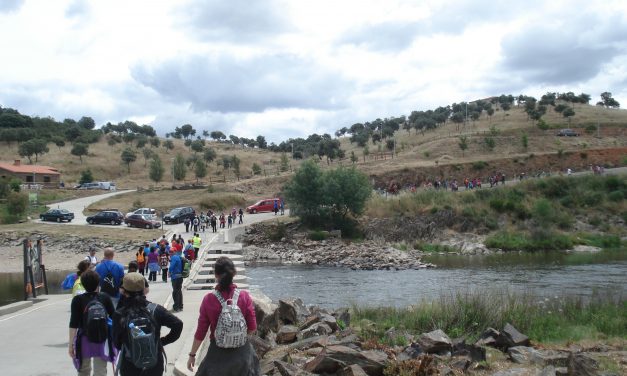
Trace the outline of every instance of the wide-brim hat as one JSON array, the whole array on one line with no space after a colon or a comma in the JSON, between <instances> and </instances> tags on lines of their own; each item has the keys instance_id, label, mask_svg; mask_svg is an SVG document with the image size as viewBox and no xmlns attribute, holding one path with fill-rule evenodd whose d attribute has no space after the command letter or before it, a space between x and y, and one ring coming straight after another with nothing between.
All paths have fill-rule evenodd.
<instances>
[{"instance_id":1,"label":"wide-brim hat","mask_svg":"<svg viewBox=\"0 0 627 376\"><path fill-rule=\"evenodd\" d=\"M136 272L131 272L126 274L123 279L122 288L128 292L140 292L144 290L145 286L145 277L140 274Z\"/></svg>"}]
</instances>

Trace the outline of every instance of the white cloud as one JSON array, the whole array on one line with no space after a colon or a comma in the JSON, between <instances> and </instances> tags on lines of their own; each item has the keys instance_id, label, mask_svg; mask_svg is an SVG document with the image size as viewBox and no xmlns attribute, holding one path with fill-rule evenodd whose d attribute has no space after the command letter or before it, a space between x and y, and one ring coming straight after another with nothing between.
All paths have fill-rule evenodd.
<instances>
[{"instance_id":1,"label":"white cloud","mask_svg":"<svg viewBox=\"0 0 627 376\"><path fill-rule=\"evenodd\" d=\"M0 105L14 107L25 113L58 118L92 116L100 124L131 119L152 123L162 134L188 122L199 129L218 130L247 137L263 134L272 141L327 132L355 123L502 93L538 95L548 90L568 90L589 92L595 101L600 91L612 91L619 102L627 102L627 2L619 0L592 3L581 0L531 1L520 4L502 1L377 0L315 1L256 0L250 1L187 0L183 3L163 0L105 1L48 0L0 1L0 48L4 53L0 63Z\"/></svg>"}]
</instances>

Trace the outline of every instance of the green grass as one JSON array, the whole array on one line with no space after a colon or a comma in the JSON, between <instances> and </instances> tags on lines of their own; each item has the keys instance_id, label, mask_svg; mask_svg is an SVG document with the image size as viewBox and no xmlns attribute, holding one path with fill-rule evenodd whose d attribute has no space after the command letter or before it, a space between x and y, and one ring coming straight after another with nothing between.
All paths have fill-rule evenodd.
<instances>
[{"instance_id":1,"label":"green grass","mask_svg":"<svg viewBox=\"0 0 627 376\"><path fill-rule=\"evenodd\" d=\"M416 242L413 246L414 248L423 252L430 253L455 253L458 251L455 248L447 245L436 244Z\"/></svg>"},{"instance_id":2,"label":"green grass","mask_svg":"<svg viewBox=\"0 0 627 376\"><path fill-rule=\"evenodd\" d=\"M602 339L614 337L627 338L627 301L621 296L594 296L587 302L580 298L538 298L528 294L514 294L503 291L477 291L472 292L444 295L433 301L423 301L406 308L353 306L352 310L354 326L367 338L385 341L384 332L390 328L403 329L415 334L441 329L452 338L466 336L473 340L488 327L500 329L509 322L535 342L556 342L577 341L587 339Z\"/></svg>"}]
</instances>

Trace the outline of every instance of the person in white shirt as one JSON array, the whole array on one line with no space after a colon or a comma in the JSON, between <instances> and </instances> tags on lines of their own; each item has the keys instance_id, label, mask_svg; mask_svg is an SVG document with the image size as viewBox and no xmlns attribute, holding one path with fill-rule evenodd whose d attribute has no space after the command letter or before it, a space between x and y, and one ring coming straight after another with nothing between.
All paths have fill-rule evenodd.
<instances>
[{"instance_id":1,"label":"person in white shirt","mask_svg":"<svg viewBox=\"0 0 627 376\"><path fill-rule=\"evenodd\" d=\"M95 257L96 252L96 248L92 246L90 246L89 249L89 255L85 257L85 261L86 260L90 262L90 269L94 269L98 263L98 259L96 255Z\"/></svg>"}]
</instances>

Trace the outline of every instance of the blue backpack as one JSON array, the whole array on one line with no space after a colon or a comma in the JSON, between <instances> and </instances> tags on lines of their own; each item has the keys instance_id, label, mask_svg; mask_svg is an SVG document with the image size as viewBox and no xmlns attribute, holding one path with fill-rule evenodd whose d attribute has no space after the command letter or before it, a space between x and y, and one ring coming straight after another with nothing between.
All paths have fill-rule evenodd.
<instances>
[{"instance_id":1,"label":"blue backpack","mask_svg":"<svg viewBox=\"0 0 627 376\"><path fill-rule=\"evenodd\" d=\"M77 278L77 274L75 273L72 273L68 274L62 283L61 286L63 290L71 290L73 287Z\"/></svg>"}]
</instances>

